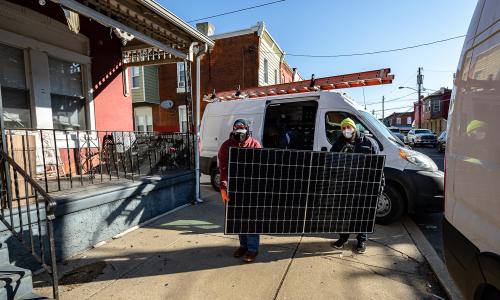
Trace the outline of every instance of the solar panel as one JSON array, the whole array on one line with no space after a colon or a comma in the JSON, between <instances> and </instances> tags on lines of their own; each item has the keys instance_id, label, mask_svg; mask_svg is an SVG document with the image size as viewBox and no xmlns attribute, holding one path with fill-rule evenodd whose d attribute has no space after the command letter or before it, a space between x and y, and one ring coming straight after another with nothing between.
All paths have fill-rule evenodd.
<instances>
[{"instance_id":1,"label":"solar panel","mask_svg":"<svg viewBox=\"0 0 500 300\"><path fill-rule=\"evenodd\" d=\"M381 185L385 156L375 155L272 149L230 148L228 183L228 193L230 200L226 206L225 234L245 234L249 233L268 234L338 233L368 233L373 232L377 200Z\"/></svg>"}]
</instances>

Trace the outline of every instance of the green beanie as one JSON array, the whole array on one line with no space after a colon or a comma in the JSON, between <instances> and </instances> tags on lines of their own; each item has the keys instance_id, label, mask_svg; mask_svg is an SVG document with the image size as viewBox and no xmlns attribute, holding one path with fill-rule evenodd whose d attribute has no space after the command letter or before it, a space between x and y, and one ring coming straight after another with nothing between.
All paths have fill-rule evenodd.
<instances>
[{"instance_id":1,"label":"green beanie","mask_svg":"<svg viewBox=\"0 0 500 300\"><path fill-rule=\"evenodd\" d=\"M354 130L357 130L357 127L354 121L350 118L348 118L344 119L341 123L341 127L344 127L345 125L349 125L353 127Z\"/></svg>"}]
</instances>

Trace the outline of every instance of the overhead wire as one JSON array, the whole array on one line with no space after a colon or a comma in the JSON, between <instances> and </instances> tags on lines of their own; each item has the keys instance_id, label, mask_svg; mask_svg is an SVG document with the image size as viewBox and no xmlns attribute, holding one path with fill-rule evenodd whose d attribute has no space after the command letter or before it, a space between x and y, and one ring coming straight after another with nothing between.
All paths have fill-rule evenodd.
<instances>
[{"instance_id":1,"label":"overhead wire","mask_svg":"<svg viewBox=\"0 0 500 300\"><path fill-rule=\"evenodd\" d=\"M262 4L244 8L232 11L222 13L215 15L197 19L187 21L187 23L191 23L199 21L205 20L222 16L236 13L244 11L262 7L278 3L286 1L287 0L279 0L275 1Z\"/></svg>"},{"instance_id":2,"label":"overhead wire","mask_svg":"<svg viewBox=\"0 0 500 300\"><path fill-rule=\"evenodd\" d=\"M334 58L345 57L360 56L377 54L401 51L410 49L422 47L445 42L456 39L465 37L465 35L456 36L443 39L419 44L397 48L382 50L372 51L368 52L354 53L343 54L325 55L302 54L292 53L285 53L286 56L304 57L309 58ZM282 54L277 52L271 51L263 51L266 53Z\"/></svg>"}]
</instances>

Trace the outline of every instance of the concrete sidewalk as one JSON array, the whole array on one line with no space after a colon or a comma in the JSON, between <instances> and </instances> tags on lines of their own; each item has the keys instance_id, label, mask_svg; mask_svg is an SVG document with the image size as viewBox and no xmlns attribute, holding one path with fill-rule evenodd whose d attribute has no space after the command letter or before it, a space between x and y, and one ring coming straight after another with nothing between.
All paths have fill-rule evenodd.
<instances>
[{"instance_id":1,"label":"concrete sidewalk","mask_svg":"<svg viewBox=\"0 0 500 300\"><path fill-rule=\"evenodd\" d=\"M60 299L314 299L438 299L445 296L425 261L402 224L398 223L388 226L377 226L375 233L371 235L366 255L355 255L350 248L342 251L332 249L329 245L332 237L262 236L260 256L254 264L245 264L231 256L238 243L237 237L223 235L223 208L219 195L208 186L204 186L202 192L206 203L185 208L163 217L152 223L86 252L61 265ZM36 292L51 297L51 287L42 275L35 278Z\"/></svg>"}]
</instances>

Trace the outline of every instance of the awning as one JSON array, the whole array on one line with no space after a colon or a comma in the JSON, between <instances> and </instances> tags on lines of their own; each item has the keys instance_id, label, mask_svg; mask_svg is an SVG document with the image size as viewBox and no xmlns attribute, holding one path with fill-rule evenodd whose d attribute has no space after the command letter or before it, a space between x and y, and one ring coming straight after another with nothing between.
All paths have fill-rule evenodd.
<instances>
[{"instance_id":1,"label":"awning","mask_svg":"<svg viewBox=\"0 0 500 300\"><path fill-rule=\"evenodd\" d=\"M190 50L193 43L205 44L209 47L213 47L213 41L152 0L86 0L83 4L75 0L50 0L71 10L111 28L118 29L131 35L135 38L123 51L123 64L132 65L147 61L150 64L166 63L191 59Z\"/></svg>"}]
</instances>

